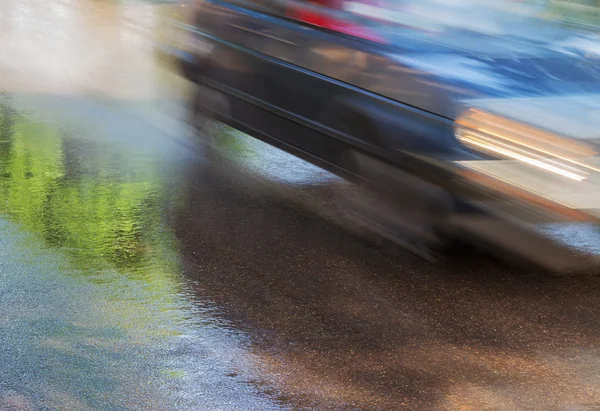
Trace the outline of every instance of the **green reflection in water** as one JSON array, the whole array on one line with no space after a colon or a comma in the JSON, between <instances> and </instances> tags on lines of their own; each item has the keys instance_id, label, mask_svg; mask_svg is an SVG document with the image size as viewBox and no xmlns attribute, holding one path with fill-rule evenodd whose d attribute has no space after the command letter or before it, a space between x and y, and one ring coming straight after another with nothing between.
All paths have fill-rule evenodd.
<instances>
[{"instance_id":1,"label":"green reflection in water","mask_svg":"<svg viewBox=\"0 0 600 411\"><path fill-rule=\"evenodd\" d=\"M1 109L0 138L2 146L0 153L0 213L10 216L29 230L42 236L48 246L59 247L69 255L75 267L87 270L100 269L115 269L120 272L160 280L152 275L158 272L163 276L176 271L176 265L168 251L172 246L161 221L161 185L158 170L152 168L152 162L129 158L108 147L103 147L92 141L76 140L45 124L39 124L15 113L5 105Z\"/></svg>"},{"instance_id":2,"label":"green reflection in water","mask_svg":"<svg viewBox=\"0 0 600 411\"><path fill-rule=\"evenodd\" d=\"M33 391L52 397L50 404L61 404L56 398L69 398L73 406L59 405L59 409L96 409L112 402L110 409L124 409L110 397L126 386L134 387L149 374L170 379L184 376L180 370L161 371L160 360L148 358L147 354L168 343L167 338L185 332L181 324L185 319L184 302L180 293L179 269L173 238L162 222L163 186L155 159L131 158L115 149L96 142L71 138L59 129L18 114L6 103L0 107L0 213L36 238L29 249L23 250L23 268L11 270L23 273L49 257L48 251L58 250L62 275L50 264L29 281L22 275L13 278L10 293L21 287L26 298L19 297L4 307L14 311L7 313L5 351L9 370L21 370L14 375L5 375L7 382L33 370L34 375L27 377L41 385ZM69 290L81 287L74 275L86 280L82 290ZM48 295L35 302L35 294L44 295L46 286ZM56 280L66 272L72 280ZM47 249L39 251L38 238ZM41 283L41 291L29 283ZM2 385L0 380L0 403L2 399Z\"/></svg>"},{"instance_id":3,"label":"green reflection in water","mask_svg":"<svg viewBox=\"0 0 600 411\"><path fill-rule=\"evenodd\" d=\"M41 236L47 246L60 249L69 259L69 269L77 269L91 281L98 283L114 282L114 277L108 276L107 272L126 274L128 278L141 280L154 299L169 299L178 292L178 263L173 238L162 223L161 202L163 196L160 175L155 159L146 159L119 153L118 148L102 146L91 140L77 140L46 124L40 124L16 113L5 104L1 109L0 134L3 145L0 167L0 213L9 216L29 231ZM133 301L128 301L129 308L133 309Z\"/></svg>"}]
</instances>

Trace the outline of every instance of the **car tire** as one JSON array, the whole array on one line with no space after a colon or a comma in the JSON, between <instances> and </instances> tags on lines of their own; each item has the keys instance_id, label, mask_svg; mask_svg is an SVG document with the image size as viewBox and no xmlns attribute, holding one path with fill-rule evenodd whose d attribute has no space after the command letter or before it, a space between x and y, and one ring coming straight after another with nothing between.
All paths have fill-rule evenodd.
<instances>
[{"instance_id":1,"label":"car tire","mask_svg":"<svg viewBox=\"0 0 600 411\"><path fill-rule=\"evenodd\" d=\"M433 186L426 196L413 196L410 188L398 195L383 188L388 185L383 181L380 187L367 180L363 183L357 180L355 189L336 190L335 201L339 211L348 219L352 221L364 231L372 231L369 237L376 236L379 245L394 244L432 261L444 258L444 250L448 249L452 241L451 234L445 229L453 211L452 201L443 190ZM344 167L362 176L373 175L372 168L376 168L376 172L381 173L382 169L391 168L383 175L390 174L389 185L401 180L394 173L404 174L367 155L354 150L348 150L343 156ZM423 199L418 201L404 201L411 197ZM409 186L415 187L414 181Z\"/></svg>"}]
</instances>

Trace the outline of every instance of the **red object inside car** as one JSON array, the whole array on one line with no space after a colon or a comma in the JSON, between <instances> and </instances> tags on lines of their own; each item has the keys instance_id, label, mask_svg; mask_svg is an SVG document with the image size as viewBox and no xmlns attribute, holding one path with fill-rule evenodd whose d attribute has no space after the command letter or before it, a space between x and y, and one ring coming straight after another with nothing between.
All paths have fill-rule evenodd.
<instances>
[{"instance_id":1,"label":"red object inside car","mask_svg":"<svg viewBox=\"0 0 600 411\"><path fill-rule=\"evenodd\" d=\"M356 23L347 21L331 14L327 10L341 10L342 1L336 0L331 1L322 1L310 2L313 4L324 8L318 11L300 6L292 6L287 13L288 17L295 19L304 23L361 38L380 43L386 43L385 39L378 35L375 31Z\"/></svg>"}]
</instances>

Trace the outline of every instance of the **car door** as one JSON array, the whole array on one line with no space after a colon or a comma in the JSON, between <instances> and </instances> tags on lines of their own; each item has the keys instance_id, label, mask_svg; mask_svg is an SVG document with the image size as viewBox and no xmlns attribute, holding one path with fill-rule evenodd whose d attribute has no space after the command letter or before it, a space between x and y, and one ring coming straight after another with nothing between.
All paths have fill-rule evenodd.
<instances>
[{"instance_id":1,"label":"car door","mask_svg":"<svg viewBox=\"0 0 600 411\"><path fill-rule=\"evenodd\" d=\"M391 120L420 128L413 141L428 141L421 136L435 135L426 127L422 127L422 115L407 107L397 110L390 99L381 99L376 94L385 94L392 86L403 93L413 87L420 87L408 75L394 71L397 67L390 64L380 44L383 40L345 16L344 12L327 6L291 1L268 4L255 3L251 0L239 0L235 3L212 0L203 15L205 26L211 26L210 34L218 40L210 78L215 88L220 88L230 96L231 124L253 135L290 150L291 148L334 165L339 164L345 151L352 147L358 147L378 155L386 155L390 148L385 139L376 138L371 124L362 120L360 125L354 122L360 118L354 111L338 112L345 103L370 106L386 119L387 134L394 133L397 126Z\"/></svg>"},{"instance_id":2,"label":"car door","mask_svg":"<svg viewBox=\"0 0 600 411\"><path fill-rule=\"evenodd\" d=\"M286 91L287 85L297 81L299 73L284 69L285 63L300 58L304 51L303 38L281 24L276 9L263 1L255 1L234 2L207 1L199 13L199 26L215 43L214 49L207 78L211 86L224 92L229 96L232 110L231 116L234 121L243 123L250 127L256 127L269 121L268 117L273 116L283 110L294 110L287 103L289 95Z\"/></svg>"},{"instance_id":3,"label":"car door","mask_svg":"<svg viewBox=\"0 0 600 411\"><path fill-rule=\"evenodd\" d=\"M356 48L352 38L341 39L337 33L341 31L356 30L339 18L330 14L330 9L325 5L288 2L280 9L250 2L232 3L213 1L208 8L209 12L204 14L205 26L211 25L211 32L222 42L213 56L214 66L210 77L215 87L223 89L232 96L231 103L235 125L247 131L254 131L315 156L330 162L339 162L340 154L348 147L347 135L334 139L328 114L341 88L347 88L342 82L351 80L351 76L362 69L365 54ZM212 24L219 15L220 24Z\"/></svg>"}]
</instances>

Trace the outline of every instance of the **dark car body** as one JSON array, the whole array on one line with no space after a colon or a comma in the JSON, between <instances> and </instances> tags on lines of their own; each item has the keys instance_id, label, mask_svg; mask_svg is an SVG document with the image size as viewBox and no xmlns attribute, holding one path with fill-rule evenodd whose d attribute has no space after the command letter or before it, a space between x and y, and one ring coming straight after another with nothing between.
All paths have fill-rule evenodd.
<instances>
[{"instance_id":1,"label":"dark car body","mask_svg":"<svg viewBox=\"0 0 600 411\"><path fill-rule=\"evenodd\" d=\"M593 225L599 216L600 204L580 208L554 202L544 196L540 199L522 187L515 191L469 178L457 164L489 160L488 156L461 143L456 136L456 120L474 108L509 118L512 113L519 123L528 124L535 114L518 117L532 107L527 98L543 106L537 113L555 110L562 105L571 109L569 137L596 146L600 138L599 121L589 121L589 114L572 107L600 110L595 94L600 92L600 66L597 59L584 57L578 52L566 52L555 45L571 33L553 26L539 39L540 29L515 35L498 36L459 28L431 33L424 29L378 24L327 6L287 1L232 1L210 0L199 3L191 25L180 25L188 35L189 47L179 55L184 74L198 85L217 93L228 103L206 106L221 121L347 178L367 181L403 198L415 198L415 204L437 203L442 214L452 214L449 225L462 235L471 235L548 265L570 267L574 253L531 227L540 223L586 221ZM562 135L564 124L555 117L544 122L543 130Z\"/></svg>"}]
</instances>

